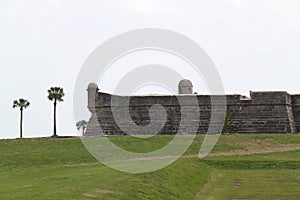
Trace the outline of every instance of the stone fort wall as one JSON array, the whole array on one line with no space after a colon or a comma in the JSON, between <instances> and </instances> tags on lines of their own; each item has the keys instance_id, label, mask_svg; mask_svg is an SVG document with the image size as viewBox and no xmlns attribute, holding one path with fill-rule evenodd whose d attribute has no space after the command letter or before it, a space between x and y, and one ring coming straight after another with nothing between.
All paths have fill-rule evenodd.
<instances>
[{"instance_id":1,"label":"stone fort wall","mask_svg":"<svg viewBox=\"0 0 300 200\"><path fill-rule=\"evenodd\" d=\"M181 107L180 109L178 98L182 98L185 102L189 102L191 95L196 96L200 107L200 122L197 134L203 134L207 132L211 116L211 95L182 94L178 95L132 96L120 96L99 92L96 84L90 84L88 88L88 107L92 115L91 115L85 135L96 135L100 134L100 127L106 135L122 135L126 133L121 130L114 119L111 108L111 99L113 96L117 103L114 107L120 119L125 118L127 106L123 103L129 100L129 112L132 119L139 128L140 134L144 134L142 128L150 123L149 108L155 104L160 104L165 108L167 115L167 119L163 127L158 134L176 134L178 129L181 118ZM231 116L231 125L233 133L300 133L300 95L291 95L286 92L250 92L250 98L240 95L226 95L227 101L227 109ZM125 126L127 122L118 121ZM186 132L189 133L189 127L185 127ZM185 118L192 117L187 114ZM193 110L192 106L187 108Z\"/></svg>"}]
</instances>

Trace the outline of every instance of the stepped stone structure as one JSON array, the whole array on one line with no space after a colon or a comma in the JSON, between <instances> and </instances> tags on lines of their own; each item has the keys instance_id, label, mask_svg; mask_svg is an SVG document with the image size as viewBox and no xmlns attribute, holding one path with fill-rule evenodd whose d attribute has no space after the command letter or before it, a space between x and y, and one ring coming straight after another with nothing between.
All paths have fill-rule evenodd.
<instances>
[{"instance_id":1,"label":"stepped stone structure","mask_svg":"<svg viewBox=\"0 0 300 200\"><path fill-rule=\"evenodd\" d=\"M99 92L98 86L94 83L89 84L88 89L88 105L91 115L85 135L90 136L102 134L107 135L125 135L127 133L120 129L119 124L126 126L127 121L116 122L112 112L112 108L118 111L118 119L122 119L126 117L126 109L129 110L130 117L136 126L128 129L143 134L148 134L143 132L143 128L150 123L150 119L149 108L155 104L159 104L163 106L167 113L166 120L162 128L158 134L176 134L178 130L181 118L181 108L178 100L183 101L188 103L191 97L196 97L198 101L200 110L200 122L197 134L203 134L207 132L211 116L211 95L203 95L193 94L193 85L189 80L183 79L178 86L178 91L179 95L163 95L121 96ZM226 95L227 103L227 114L230 113L230 125L233 133L300 133L300 95L291 95L286 92L280 91L272 92L250 92L250 97L248 97L236 94L232 95ZM112 97L117 103L112 106L111 101ZM193 110L195 108L187 106L187 109ZM184 117L189 119L189 115L185 113ZM189 132L189 127L185 127L186 132ZM129 102L129 107L125 102ZM140 130L135 130L138 126ZM190 120L193 121L192 117Z\"/></svg>"}]
</instances>

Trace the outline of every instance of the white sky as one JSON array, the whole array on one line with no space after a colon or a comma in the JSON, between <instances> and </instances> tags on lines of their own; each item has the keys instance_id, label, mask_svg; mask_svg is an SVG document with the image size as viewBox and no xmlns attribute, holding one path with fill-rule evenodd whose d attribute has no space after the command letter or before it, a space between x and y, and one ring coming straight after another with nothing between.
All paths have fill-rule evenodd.
<instances>
[{"instance_id":1,"label":"white sky","mask_svg":"<svg viewBox=\"0 0 300 200\"><path fill-rule=\"evenodd\" d=\"M47 100L47 88L57 85L63 87L66 93L65 102L58 104L58 135L77 135L73 115L73 90L76 77L81 66L90 53L103 42L113 36L123 32L145 27L169 29L183 34L195 41L205 50L212 59L218 69L227 93L238 93L248 95L248 90L285 90L291 93L300 93L299 81L300 69L300 1L296 0L193 0L111 0L107 1L91 0L59 0L55 1L45 0L18 1L8 0L0 0L0 59L1 75L0 120L2 127L0 138L14 138L19 136L19 111L11 109L13 100L22 97L29 99L31 105L24 113L24 137L47 136L52 135L52 103ZM104 81L100 88L104 91L111 92L111 84ZM197 92L206 91L197 81L192 79ZM111 81L118 81L118 77L111 77Z\"/></svg>"}]
</instances>

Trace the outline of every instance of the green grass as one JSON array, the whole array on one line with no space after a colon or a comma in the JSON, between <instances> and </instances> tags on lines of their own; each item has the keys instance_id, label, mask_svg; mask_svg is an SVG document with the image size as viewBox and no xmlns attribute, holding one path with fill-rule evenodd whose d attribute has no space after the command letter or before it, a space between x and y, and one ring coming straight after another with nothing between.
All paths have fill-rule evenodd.
<instances>
[{"instance_id":1,"label":"green grass","mask_svg":"<svg viewBox=\"0 0 300 200\"><path fill-rule=\"evenodd\" d=\"M286 199L300 199L299 189L300 181L300 170L271 170L261 169L259 170L214 170L212 173L212 177L210 181L202 191L196 196L200 199L212 199L216 200L229 199L259 199L263 200Z\"/></svg>"},{"instance_id":2,"label":"green grass","mask_svg":"<svg viewBox=\"0 0 300 200\"><path fill-rule=\"evenodd\" d=\"M184 157L179 159L171 165L161 170L149 173L139 174L128 174L111 169L97 162L86 150L80 140L75 138L59 139L38 138L32 139L0 140L0 199L206 199L263 199L300 199L300 150L263 153L267 148L281 148L300 147L300 135L256 135L227 135L221 136L210 157L201 160L195 157L190 158ZM128 137L113 137L109 139L120 147L135 152L149 152L162 147L170 142L173 136L158 136L147 139ZM197 155L203 140L203 136L197 136L184 156ZM252 154L252 150L261 150L261 154ZM247 152L250 155L242 155Z\"/></svg>"}]
</instances>

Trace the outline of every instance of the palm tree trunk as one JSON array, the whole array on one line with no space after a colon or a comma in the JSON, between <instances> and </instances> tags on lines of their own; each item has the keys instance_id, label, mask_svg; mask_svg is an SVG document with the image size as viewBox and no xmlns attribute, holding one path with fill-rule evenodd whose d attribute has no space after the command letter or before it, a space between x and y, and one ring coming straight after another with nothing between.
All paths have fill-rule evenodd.
<instances>
[{"instance_id":1,"label":"palm tree trunk","mask_svg":"<svg viewBox=\"0 0 300 200\"><path fill-rule=\"evenodd\" d=\"M54 124L53 135L54 137L57 136L56 131L56 99L54 102Z\"/></svg>"},{"instance_id":2,"label":"palm tree trunk","mask_svg":"<svg viewBox=\"0 0 300 200\"><path fill-rule=\"evenodd\" d=\"M23 114L23 109L20 109L20 115L21 113L20 118L20 138L22 138L23 132L22 128Z\"/></svg>"}]
</instances>

